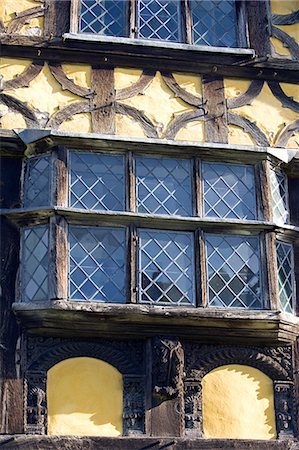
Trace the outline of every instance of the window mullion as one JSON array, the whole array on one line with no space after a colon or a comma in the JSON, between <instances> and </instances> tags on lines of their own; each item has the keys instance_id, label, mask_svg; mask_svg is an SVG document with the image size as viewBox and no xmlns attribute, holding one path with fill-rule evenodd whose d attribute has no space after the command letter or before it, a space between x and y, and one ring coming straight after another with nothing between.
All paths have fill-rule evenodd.
<instances>
[{"instance_id":1,"label":"window mullion","mask_svg":"<svg viewBox=\"0 0 299 450\"><path fill-rule=\"evenodd\" d=\"M255 192L259 193L257 196L258 218L260 220L271 221L273 220L272 205L271 195L270 176L270 170L269 161L261 161L256 165L255 174L257 188Z\"/></svg>"},{"instance_id":2,"label":"window mullion","mask_svg":"<svg viewBox=\"0 0 299 450\"><path fill-rule=\"evenodd\" d=\"M194 184L193 191L194 215L198 217L203 217L203 200L202 185L201 166L201 162L199 158L194 158L193 171L194 175L193 176L193 186Z\"/></svg>"},{"instance_id":3,"label":"window mullion","mask_svg":"<svg viewBox=\"0 0 299 450\"><path fill-rule=\"evenodd\" d=\"M279 303L278 280L278 273L276 251L276 236L274 232L270 232L268 233L264 233L264 237L265 257L263 257L263 247L261 250L261 268L263 284L263 288L264 308L268 308L276 310L279 309Z\"/></svg>"},{"instance_id":4,"label":"window mullion","mask_svg":"<svg viewBox=\"0 0 299 450\"><path fill-rule=\"evenodd\" d=\"M66 220L60 216L54 216L50 218L49 249L49 255L50 259L49 270L49 299L54 300L67 299L68 297L68 232Z\"/></svg>"},{"instance_id":5,"label":"window mullion","mask_svg":"<svg viewBox=\"0 0 299 450\"><path fill-rule=\"evenodd\" d=\"M128 236L127 269L128 282L127 284L129 293L128 298L128 303L132 303L136 304L138 295L137 283L138 275L137 261L138 241L137 229L134 225L130 225L128 229Z\"/></svg>"},{"instance_id":6,"label":"window mullion","mask_svg":"<svg viewBox=\"0 0 299 450\"><path fill-rule=\"evenodd\" d=\"M79 29L80 19L81 21L80 14L81 0L71 0L70 20L70 32L73 33L78 33Z\"/></svg>"},{"instance_id":7,"label":"window mullion","mask_svg":"<svg viewBox=\"0 0 299 450\"><path fill-rule=\"evenodd\" d=\"M196 234L196 240L195 240L197 248L195 248L197 269L196 271L197 293L197 305L203 307L208 307L208 300L207 277L207 258L205 240L203 231L199 230Z\"/></svg>"},{"instance_id":8,"label":"window mullion","mask_svg":"<svg viewBox=\"0 0 299 450\"><path fill-rule=\"evenodd\" d=\"M51 186L51 204L54 206L67 207L69 200L69 184L68 161L68 152L66 148L62 147L56 147L52 154Z\"/></svg>"},{"instance_id":9,"label":"window mullion","mask_svg":"<svg viewBox=\"0 0 299 450\"><path fill-rule=\"evenodd\" d=\"M137 19L136 14L137 4L136 4L138 0L128 0L130 1L129 6L129 34L130 38L136 38L137 36Z\"/></svg>"},{"instance_id":10,"label":"window mullion","mask_svg":"<svg viewBox=\"0 0 299 450\"><path fill-rule=\"evenodd\" d=\"M183 12L182 10L183 19L182 24L183 22L185 30L184 28L182 31L182 35L184 32L186 41L188 44L192 44L192 22L190 8L190 0L183 0L182 5Z\"/></svg>"},{"instance_id":11,"label":"window mullion","mask_svg":"<svg viewBox=\"0 0 299 450\"><path fill-rule=\"evenodd\" d=\"M136 212L136 181L135 160L132 152L127 153L126 164L126 187L127 209L131 212Z\"/></svg>"}]
</instances>

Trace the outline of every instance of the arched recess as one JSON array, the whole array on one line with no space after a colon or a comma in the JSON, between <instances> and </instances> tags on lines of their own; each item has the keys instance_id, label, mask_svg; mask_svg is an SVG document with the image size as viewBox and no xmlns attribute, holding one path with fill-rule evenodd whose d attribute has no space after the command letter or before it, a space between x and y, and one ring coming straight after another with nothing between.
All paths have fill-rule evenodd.
<instances>
[{"instance_id":1,"label":"arched recess","mask_svg":"<svg viewBox=\"0 0 299 450\"><path fill-rule=\"evenodd\" d=\"M49 369L47 373L47 394L48 416L48 434L55 435L83 435L106 436L117 436L122 434L123 396L123 381L121 373L113 366L101 360L88 357L77 357L63 360Z\"/></svg>"},{"instance_id":2,"label":"arched recess","mask_svg":"<svg viewBox=\"0 0 299 450\"><path fill-rule=\"evenodd\" d=\"M212 370L205 375L202 381L202 421L204 437L209 438L257 439L275 439L277 434L276 432L274 402L274 394L273 381L268 376L258 369L244 365L231 364L221 366Z\"/></svg>"}]
</instances>

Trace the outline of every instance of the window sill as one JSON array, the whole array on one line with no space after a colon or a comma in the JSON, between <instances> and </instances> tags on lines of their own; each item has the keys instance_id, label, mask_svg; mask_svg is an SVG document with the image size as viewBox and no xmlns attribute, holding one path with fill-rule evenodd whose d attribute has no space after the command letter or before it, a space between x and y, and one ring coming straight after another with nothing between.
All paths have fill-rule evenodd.
<instances>
[{"instance_id":1,"label":"window sill","mask_svg":"<svg viewBox=\"0 0 299 450\"><path fill-rule=\"evenodd\" d=\"M299 331L299 318L276 310L247 310L212 308L169 307L138 304L114 304L91 302L82 302L66 300L55 300L47 302L13 303L13 310L22 324L30 333L63 336L73 336L92 337L109 335L118 336L127 335L144 338L160 333L163 326L164 333L177 334L183 338L207 339L211 342L218 341L232 342L237 336L240 342L251 344L258 343L272 344L294 341Z\"/></svg>"}]
</instances>

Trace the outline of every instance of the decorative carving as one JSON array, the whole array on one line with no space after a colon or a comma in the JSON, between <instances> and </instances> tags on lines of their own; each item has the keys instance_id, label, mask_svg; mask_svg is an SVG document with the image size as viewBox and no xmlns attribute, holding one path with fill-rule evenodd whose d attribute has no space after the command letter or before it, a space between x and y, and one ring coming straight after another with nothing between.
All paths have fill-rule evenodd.
<instances>
[{"instance_id":1,"label":"decorative carving","mask_svg":"<svg viewBox=\"0 0 299 450\"><path fill-rule=\"evenodd\" d=\"M255 140L258 145L265 146L269 146L269 143L267 138L265 135L255 123L246 118L234 113L228 112L228 124L237 126L241 128L247 133Z\"/></svg>"},{"instance_id":2,"label":"decorative carving","mask_svg":"<svg viewBox=\"0 0 299 450\"><path fill-rule=\"evenodd\" d=\"M121 100L133 97L144 92L150 84L152 81L154 77L156 72L154 71L148 70L144 70L137 82L128 87L116 90L116 94L115 95L116 100Z\"/></svg>"},{"instance_id":3,"label":"decorative carving","mask_svg":"<svg viewBox=\"0 0 299 450\"><path fill-rule=\"evenodd\" d=\"M63 90L67 90L79 96L88 98L92 95L92 91L89 89L78 85L73 81L69 78L67 76L64 72L60 63L51 63L50 65L49 63L49 68L52 74L56 80L61 86Z\"/></svg>"},{"instance_id":4,"label":"decorative carving","mask_svg":"<svg viewBox=\"0 0 299 450\"><path fill-rule=\"evenodd\" d=\"M158 337L153 340L153 384L154 396L160 401L165 401L177 397L181 390L184 370L184 355L182 346L178 339L172 338L162 338Z\"/></svg>"},{"instance_id":5,"label":"decorative carving","mask_svg":"<svg viewBox=\"0 0 299 450\"><path fill-rule=\"evenodd\" d=\"M46 394L46 378L45 373L41 372L31 372L27 374L27 383L25 392L27 393L26 416L25 432L32 434L45 434L47 426L47 417Z\"/></svg>"},{"instance_id":6,"label":"decorative carving","mask_svg":"<svg viewBox=\"0 0 299 450\"><path fill-rule=\"evenodd\" d=\"M44 66L44 61L32 61L32 63L25 71L14 78L3 82L3 91L6 90L16 89L24 87L28 87L30 83L42 70Z\"/></svg>"},{"instance_id":7,"label":"decorative carving","mask_svg":"<svg viewBox=\"0 0 299 450\"><path fill-rule=\"evenodd\" d=\"M84 101L77 102L69 105L61 109L51 116L51 117L46 125L47 128L51 128L56 129L66 120L70 118L74 115L80 113L86 112L90 112L94 109L90 106L90 104L88 100L84 100Z\"/></svg>"},{"instance_id":8,"label":"decorative carving","mask_svg":"<svg viewBox=\"0 0 299 450\"><path fill-rule=\"evenodd\" d=\"M144 387L145 383L143 378L139 377L130 377L126 376L123 381L124 385L124 399L123 420L123 424L124 434L128 435L144 433L144 419L145 409L144 400L145 396Z\"/></svg>"},{"instance_id":9,"label":"decorative carving","mask_svg":"<svg viewBox=\"0 0 299 450\"><path fill-rule=\"evenodd\" d=\"M284 439L289 438L294 436L293 424L294 396L294 387L292 382L288 382L274 381L275 403L276 423L277 433L279 438Z\"/></svg>"},{"instance_id":10,"label":"decorative carving","mask_svg":"<svg viewBox=\"0 0 299 450\"><path fill-rule=\"evenodd\" d=\"M254 98L258 96L263 88L264 82L263 80L253 80L248 88L245 92L238 96L234 98L231 98L226 100L227 108L230 109L238 108L246 105L251 104Z\"/></svg>"},{"instance_id":11,"label":"decorative carving","mask_svg":"<svg viewBox=\"0 0 299 450\"><path fill-rule=\"evenodd\" d=\"M174 77L171 73L166 72L162 72L161 74L164 81L168 87L168 88L176 95L174 96L179 98L185 102L193 106L195 106L204 110L204 105L203 98L190 93L181 87L176 81Z\"/></svg>"},{"instance_id":12,"label":"decorative carving","mask_svg":"<svg viewBox=\"0 0 299 450\"><path fill-rule=\"evenodd\" d=\"M185 382L184 408L185 412L185 428L186 432L191 433L196 433L197 438L202 436L202 392L201 385L195 380L191 381L189 380Z\"/></svg>"},{"instance_id":13,"label":"decorative carving","mask_svg":"<svg viewBox=\"0 0 299 450\"><path fill-rule=\"evenodd\" d=\"M297 112L299 112L299 102L297 102L291 97L287 96L283 90L278 82L272 81L268 81L268 85L272 93L281 103L283 107L289 108Z\"/></svg>"},{"instance_id":14,"label":"decorative carving","mask_svg":"<svg viewBox=\"0 0 299 450\"><path fill-rule=\"evenodd\" d=\"M201 121L205 120L205 113L200 110L196 110L194 111L189 111L181 114L171 120L166 130L165 134L165 138L168 139L175 139L176 135L179 131L180 129L184 127L187 123L200 120Z\"/></svg>"},{"instance_id":15,"label":"decorative carving","mask_svg":"<svg viewBox=\"0 0 299 450\"><path fill-rule=\"evenodd\" d=\"M140 124L143 130L147 137L152 138L156 138L158 137L157 132L153 124L147 116L141 111L131 106L115 102L115 112L120 114L129 116L134 120Z\"/></svg>"},{"instance_id":16,"label":"decorative carving","mask_svg":"<svg viewBox=\"0 0 299 450\"><path fill-rule=\"evenodd\" d=\"M279 28L272 26L272 36L280 40L284 45L286 47L290 50L292 56L294 60L299 60L299 46L295 40L294 38L293 38L284 31Z\"/></svg>"},{"instance_id":17,"label":"decorative carving","mask_svg":"<svg viewBox=\"0 0 299 450\"><path fill-rule=\"evenodd\" d=\"M19 33L24 25L30 21L28 20L39 17L44 16L45 8L42 4L42 6L34 7L21 12L15 14L16 16L9 24L7 27L7 33L10 34L15 33Z\"/></svg>"},{"instance_id":18,"label":"decorative carving","mask_svg":"<svg viewBox=\"0 0 299 450\"><path fill-rule=\"evenodd\" d=\"M276 146L279 147L285 147L291 137L291 136L295 134L295 132L299 130L299 119L298 119L284 127L278 136L276 140Z\"/></svg>"}]
</instances>

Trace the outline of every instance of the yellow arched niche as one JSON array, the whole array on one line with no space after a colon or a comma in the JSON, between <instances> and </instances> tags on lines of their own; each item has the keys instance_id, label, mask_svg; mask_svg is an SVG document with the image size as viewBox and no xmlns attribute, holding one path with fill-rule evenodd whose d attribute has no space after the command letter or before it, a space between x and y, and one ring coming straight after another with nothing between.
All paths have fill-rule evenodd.
<instances>
[{"instance_id":1,"label":"yellow arched niche","mask_svg":"<svg viewBox=\"0 0 299 450\"><path fill-rule=\"evenodd\" d=\"M206 438L262 439L265 440L276 438L273 384L272 380L266 375L259 370L252 367L240 365L226 365L217 368L208 373L203 379L202 385L203 405L203 431Z\"/></svg>"},{"instance_id":2,"label":"yellow arched niche","mask_svg":"<svg viewBox=\"0 0 299 450\"><path fill-rule=\"evenodd\" d=\"M47 378L48 427L48 435L83 435L106 436L118 436L122 433L123 389L122 376L116 368L100 360L86 357L79 357L65 360L55 365L48 371Z\"/></svg>"}]
</instances>

